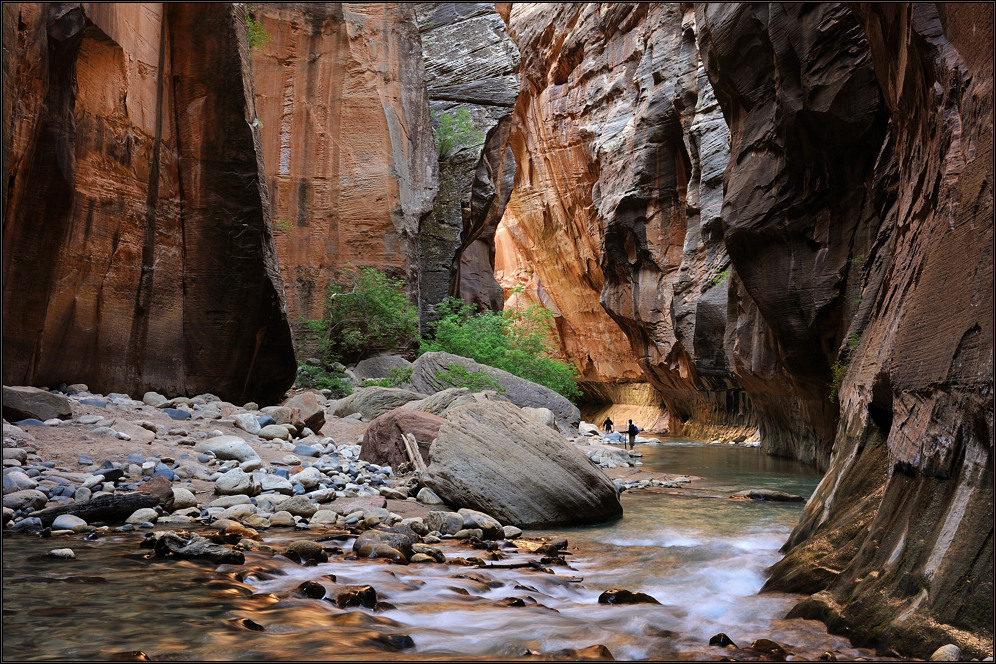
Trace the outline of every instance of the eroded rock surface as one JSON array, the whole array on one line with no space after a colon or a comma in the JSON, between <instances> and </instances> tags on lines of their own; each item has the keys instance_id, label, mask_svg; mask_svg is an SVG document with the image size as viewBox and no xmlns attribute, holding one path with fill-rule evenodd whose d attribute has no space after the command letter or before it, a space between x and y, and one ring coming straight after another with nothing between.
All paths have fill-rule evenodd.
<instances>
[{"instance_id":1,"label":"eroded rock surface","mask_svg":"<svg viewBox=\"0 0 996 664\"><path fill-rule=\"evenodd\" d=\"M403 279L413 301L419 289L419 230L424 218L431 210L437 184L435 151L424 82L422 51L413 8L408 4L347 3L255 3L253 12L270 39L253 51L253 78L269 195L272 201L276 246L286 287L291 320L320 317L327 285L347 266L373 267Z\"/></svg>"},{"instance_id":2,"label":"eroded rock surface","mask_svg":"<svg viewBox=\"0 0 996 664\"><path fill-rule=\"evenodd\" d=\"M722 345L726 316L728 258L722 243L722 176L728 153L728 130L697 55L694 12L679 5L625 3L610 5L583 4L513 5L508 26L523 56L523 87L516 105L511 143L519 166L515 189L498 234L498 267L504 287L525 286L525 301L542 303L553 311L565 355L578 366L591 398L598 398L598 383L637 383L649 380L668 408L672 433L708 433L752 423L749 404L734 384Z\"/></svg>"},{"instance_id":3,"label":"eroded rock surface","mask_svg":"<svg viewBox=\"0 0 996 664\"><path fill-rule=\"evenodd\" d=\"M3 243L3 378L5 383L56 385L84 380L96 390L190 394L211 391L234 401L276 401L294 379L293 351L269 224L268 203L258 154L243 10L229 5L163 5L153 4L21 3L16 46L5 41L15 67L10 144L4 143L5 201Z\"/></svg>"},{"instance_id":4,"label":"eroded rock surface","mask_svg":"<svg viewBox=\"0 0 996 664\"><path fill-rule=\"evenodd\" d=\"M444 115L456 119L460 113L466 113L474 131L454 136L453 145L439 153L439 192L432 212L421 228L421 282L420 305L423 324L435 319L434 307L450 296L459 297L484 309L500 310L505 299L494 277L494 235L512 190L515 162L508 144L512 108L519 90L519 53L507 33L504 22L490 3L420 3L416 4L425 68L425 81L437 130Z\"/></svg>"},{"instance_id":5,"label":"eroded rock surface","mask_svg":"<svg viewBox=\"0 0 996 664\"><path fill-rule=\"evenodd\" d=\"M533 527L572 524L597 523L621 516L622 510L614 484L582 455L575 451L563 436L546 427L539 426L512 404L496 400L453 407L448 413L430 450L431 463L422 478L424 483L449 504L486 513L504 524Z\"/></svg>"}]
</instances>

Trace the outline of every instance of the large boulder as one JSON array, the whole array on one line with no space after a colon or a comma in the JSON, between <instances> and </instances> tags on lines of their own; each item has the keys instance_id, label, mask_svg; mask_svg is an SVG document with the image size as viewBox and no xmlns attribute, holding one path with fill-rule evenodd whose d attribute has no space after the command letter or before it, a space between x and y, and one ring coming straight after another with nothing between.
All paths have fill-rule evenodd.
<instances>
[{"instance_id":1,"label":"large boulder","mask_svg":"<svg viewBox=\"0 0 996 664\"><path fill-rule=\"evenodd\" d=\"M4 385L2 389L3 404L2 409L3 417L11 421L17 421L30 418L34 418L43 421L55 418L64 419L72 419L72 414L70 402L65 396L55 394L39 388L27 386L15 386L11 387Z\"/></svg>"},{"instance_id":2,"label":"large boulder","mask_svg":"<svg viewBox=\"0 0 996 664\"><path fill-rule=\"evenodd\" d=\"M419 411L441 416L450 405L459 398L471 394L468 388L449 388L431 395L423 399L409 402L400 407L401 409Z\"/></svg>"},{"instance_id":3,"label":"large boulder","mask_svg":"<svg viewBox=\"0 0 996 664\"><path fill-rule=\"evenodd\" d=\"M622 508L614 483L583 456L574 450L564 437L550 429L540 426L513 404L499 401L483 401L450 408L430 450L431 463L422 478L423 482L449 504L481 511L492 516L502 523L525 527L539 527L603 522L621 516Z\"/></svg>"},{"instance_id":4,"label":"large boulder","mask_svg":"<svg viewBox=\"0 0 996 664\"><path fill-rule=\"evenodd\" d=\"M419 451L424 461L429 463L429 448L444 420L440 417L429 413L411 410L396 409L374 419L365 433L361 445L360 459L368 462L395 467L409 460L405 452L404 434L412 434L417 442Z\"/></svg>"},{"instance_id":5,"label":"large boulder","mask_svg":"<svg viewBox=\"0 0 996 664\"><path fill-rule=\"evenodd\" d=\"M305 426L315 432L320 431L325 422L325 414L323 406L319 402L315 392L303 392L287 400L283 405L288 408L295 409L299 412L299 416Z\"/></svg>"},{"instance_id":6,"label":"large boulder","mask_svg":"<svg viewBox=\"0 0 996 664\"><path fill-rule=\"evenodd\" d=\"M397 388L370 387L358 389L350 395L337 401L333 414L338 417L345 417L351 414L359 412L367 420L372 420L411 401L423 399L425 394Z\"/></svg>"},{"instance_id":7,"label":"large boulder","mask_svg":"<svg viewBox=\"0 0 996 664\"><path fill-rule=\"evenodd\" d=\"M388 354L384 354L361 360L351 369L358 380L386 378L392 376L392 369L404 369L412 366L412 363L400 355Z\"/></svg>"},{"instance_id":8,"label":"large boulder","mask_svg":"<svg viewBox=\"0 0 996 664\"><path fill-rule=\"evenodd\" d=\"M554 413L558 430L566 435L576 435L580 419L580 412L569 400L552 390L499 369L479 364L470 359L443 352L431 352L423 355L413 364L412 387L429 395L450 387L436 373L447 371L453 365L461 365L472 373L483 372L492 377L497 383L503 396L510 402L520 407L547 408Z\"/></svg>"}]
</instances>

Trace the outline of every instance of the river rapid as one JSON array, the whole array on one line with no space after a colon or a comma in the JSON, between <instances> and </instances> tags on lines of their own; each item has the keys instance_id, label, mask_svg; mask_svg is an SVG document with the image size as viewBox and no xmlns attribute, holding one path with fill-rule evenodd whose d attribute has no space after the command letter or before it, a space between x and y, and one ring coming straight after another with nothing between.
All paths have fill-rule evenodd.
<instances>
[{"instance_id":1,"label":"river rapid","mask_svg":"<svg viewBox=\"0 0 996 664\"><path fill-rule=\"evenodd\" d=\"M845 638L828 635L820 622L780 619L800 597L775 593L757 594L802 510L802 504L728 500L727 496L744 488L770 488L809 497L820 477L795 463L762 455L757 449L709 445L671 439L637 446L646 469L696 477L689 486L662 494L625 492L623 519L594 527L525 532L526 537L567 537L569 566L550 566L554 574L528 569L475 569L456 564L403 566L332 556L328 563L306 568L279 556L248 552L245 566L216 566L195 561L146 559L141 533L111 533L95 539L3 536L3 654L5 660L101 660L139 657L138 650L153 660L324 660L563 658L568 650L603 644L615 659L720 659L725 650L707 644L712 636L723 631L741 648L762 637L776 641L801 658L815 658L829 649L840 659L876 658L871 651L851 647ZM327 585L373 585L382 604L377 611L361 608L340 609L328 601L297 596L295 589L309 579ZM611 587L648 593L661 604L599 605L597 597ZM316 534L265 531L266 543L281 551L293 540ZM54 560L45 556L50 549L72 547L77 560ZM498 565L536 560L536 554L510 552ZM448 560L475 552L442 543ZM323 542L350 552L351 539Z\"/></svg>"}]
</instances>

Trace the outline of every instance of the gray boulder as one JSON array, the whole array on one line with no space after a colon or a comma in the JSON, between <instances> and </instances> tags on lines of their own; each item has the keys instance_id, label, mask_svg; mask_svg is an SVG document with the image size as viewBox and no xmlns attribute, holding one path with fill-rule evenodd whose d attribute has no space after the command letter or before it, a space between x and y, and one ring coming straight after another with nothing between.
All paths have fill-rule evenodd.
<instances>
[{"instance_id":1,"label":"gray boulder","mask_svg":"<svg viewBox=\"0 0 996 664\"><path fill-rule=\"evenodd\" d=\"M46 421L54 418L63 419L72 419L71 403L67 397L34 387L22 386L16 386L12 387L4 385L2 389L2 411L4 419L17 422L24 419L35 418L42 421Z\"/></svg>"},{"instance_id":2,"label":"gray boulder","mask_svg":"<svg viewBox=\"0 0 996 664\"><path fill-rule=\"evenodd\" d=\"M48 498L45 493L36 489L24 489L26 490L15 491L4 495L2 502L4 507L8 507L14 510L20 510L29 507L39 510L43 508L47 502Z\"/></svg>"},{"instance_id":3,"label":"gray boulder","mask_svg":"<svg viewBox=\"0 0 996 664\"><path fill-rule=\"evenodd\" d=\"M351 369L358 380L377 379L391 377L391 370L411 367L413 364L400 355L388 354L384 354L362 360Z\"/></svg>"},{"instance_id":4,"label":"gray boulder","mask_svg":"<svg viewBox=\"0 0 996 664\"><path fill-rule=\"evenodd\" d=\"M423 399L426 395L406 390L394 388L370 387L356 390L350 395L337 401L333 414L338 417L346 417L351 414L359 412L368 421L397 408L411 401Z\"/></svg>"},{"instance_id":5,"label":"gray boulder","mask_svg":"<svg viewBox=\"0 0 996 664\"><path fill-rule=\"evenodd\" d=\"M258 494L260 490L259 482L249 474L238 468L229 471L216 480L214 489L216 494L223 495L229 495L240 494L249 496Z\"/></svg>"},{"instance_id":6,"label":"gray boulder","mask_svg":"<svg viewBox=\"0 0 996 664\"><path fill-rule=\"evenodd\" d=\"M622 508L614 483L587 459L573 449L565 438L553 430L540 426L514 405L499 401L484 401L450 408L430 451L431 463L423 477L423 483L449 504L484 512L504 524L528 527L597 523L620 517Z\"/></svg>"},{"instance_id":7,"label":"gray boulder","mask_svg":"<svg viewBox=\"0 0 996 664\"><path fill-rule=\"evenodd\" d=\"M500 387L502 396L510 402L520 407L546 408L554 413L558 430L565 435L576 436L580 419L580 412L569 400L552 390L499 369L481 365L469 359L443 352L430 352L419 357L413 365L412 386L417 390L426 394L432 394L452 386L446 384L437 376L437 372L445 372L451 365L461 365L471 373L484 372L493 378Z\"/></svg>"},{"instance_id":8,"label":"gray boulder","mask_svg":"<svg viewBox=\"0 0 996 664\"><path fill-rule=\"evenodd\" d=\"M241 462L259 458L258 453L243 439L237 436L223 435L200 441L195 446L195 451L202 452L212 452L218 459L227 460L235 460Z\"/></svg>"}]
</instances>

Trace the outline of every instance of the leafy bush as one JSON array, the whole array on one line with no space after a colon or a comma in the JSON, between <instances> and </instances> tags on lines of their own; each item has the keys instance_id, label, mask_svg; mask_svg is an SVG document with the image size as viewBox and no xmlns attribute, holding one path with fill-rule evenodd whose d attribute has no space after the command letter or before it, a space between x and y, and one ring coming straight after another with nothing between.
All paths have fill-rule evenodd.
<instances>
[{"instance_id":1,"label":"leafy bush","mask_svg":"<svg viewBox=\"0 0 996 664\"><path fill-rule=\"evenodd\" d=\"M265 46L272 40L267 31L263 28L261 22L256 19L252 7L247 7L246 16L247 41L251 51Z\"/></svg>"},{"instance_id":2,"label":"leafy bush","mask_svg":"<svg viewBox=\"0 0 996 664\"><path fill-rule=\"evenodd\" d=\"M828 397L831 403L836 403L843 380L849 367L849 362L843 362L839 359L836 359L831 368L831 381L830 392Z\"/></svg>"},{"instance_id":3,"label":"leafy bush","mask_svg":"<svg viewBox=\"0 0 996 664\"><path fill-rule=\"evenodd\" d=\"M447 159L457 152L462 147L475 145L484 142L484 135L474 127L469 110L465 108L460 108L453 114L444 113L440 114L432 113L432 119L436 125L435 136L435 143L439 160Z\"/></svg>"},{"instance_id":4,"label":"leafy bush","mask_svg":"<svg viewBox=\"0 0 996 664\"><path fill-rule=\"evenodd\" d=\"M405 384L411 380L413 373L413 367L398 367L390 369L391 376L377 379L368 379L364 380L360 383L360 387L384 387L395 388Z\"/></svg>"},{"instance_id":5,"label":"leafy bush","mask_svg":"<svg viewBox=\"0 0 996 664\"><path fill-rule=\"evenodd\" d=\"M436 370L433 375L445 388L467 388L474 392L489 390L495 390L502 394L505 390L494 377L482 371L472 372L462 365L454 364L443 370Z\"/></svg>"},{"instance_id":6,"label":"leafy bush","mask_svg":"<svg viewBox=\"0 0 996 664\"><path fill-rule=\"evenodd\" d=\"M569 399L575 400L582 395L576 384L577 372L574 366L551 357L550 335L553 327L553 314L541 305L507 309L501 315L488 311L475 314L472 307L455 298L451 298L437 310L443 317L431 326L435 336L431 339L423 339L421 352L443 351L469 358L481 364L498 368L556 391Z\"/></svg>"},{"instance_id":7,"label":"leafy bush","mask_svg":"<svg viewBox=\"0 0 996 664\"><path fill-rule=\"evenodd\" d=\"M330 390L333 398L342 398L352 393L352 386L349 379L343 371L317 366L303 365L298 368L297 387L325 390Z\"/></svg>"},{"instance_id":8,"label":"leafy bush","mask_svg":"<svg viewBox=\"0 0 996 664\"><path fill-rule=\"evenodd\" d=\"M417 308L405 297L402 280L391 278L374 268L365 268L358 271L344 270L340 272L338 282L328 285L323 319L305 321L312 341L316 343L323 365L329 366L338 361L353 362L375 353L396 349L417 339L418 321Z\"/></svg>"}]
</instances>

